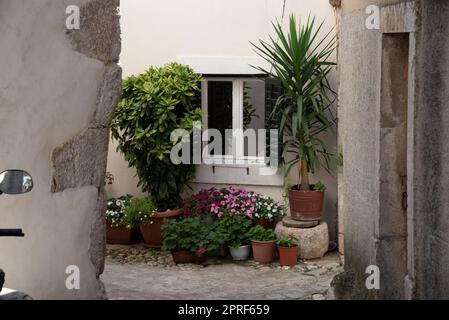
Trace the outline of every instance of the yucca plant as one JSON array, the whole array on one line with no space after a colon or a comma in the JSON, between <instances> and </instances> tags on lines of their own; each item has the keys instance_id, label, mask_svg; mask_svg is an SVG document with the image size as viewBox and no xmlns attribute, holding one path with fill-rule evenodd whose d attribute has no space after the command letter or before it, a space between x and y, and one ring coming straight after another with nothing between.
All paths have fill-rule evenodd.
<instances>
[{"instance_id":1,"label":"yucca plant","mask_svg":"<svg viewBox=\"0 0 449 320\"><path fill-rule=\"evenodd\" d=\"M329 169L331 153L319 135L329 130L333 130L336 120L331 108L336 96L329 84L327 76L336 63L329 61L336 45L336 37L332 35L332 30L320 38L323 22L317 26L314 18L309 17L303 26L292 14L289 20L289 28L285 32L279 22L273 24L278 40L271 37L269 42L260 40L258 45L252 44L259 55L268 62L271 67L269 71L261 67L254 67L280 81L283 91L276 103L270 116L280 119L280 133L284 140L282 157L285 167L285 174L288 175L292 168L297 165L299 174L300 190L306 191L310 190L309 177L309 172L313 173L324 164L325 168ZM294 154L294 158L288 161L284 160L288 153Z\"/></svg>"}]
</instances>

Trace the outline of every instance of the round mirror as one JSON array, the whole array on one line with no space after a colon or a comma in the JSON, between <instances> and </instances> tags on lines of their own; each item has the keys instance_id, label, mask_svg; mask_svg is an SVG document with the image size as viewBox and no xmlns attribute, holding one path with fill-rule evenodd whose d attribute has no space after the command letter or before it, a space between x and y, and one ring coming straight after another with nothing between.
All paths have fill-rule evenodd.
<instances>
[{"instance_id":1,"label":"round mirror","mask_svg":"<svg viewBox=\"0 0 449 320\"><path fill-rule=\"evenodd\" d=\"M7 170L0 173L0 192L2 193L14 195L15 194L23 194L29 192L33 189L33 181L31 176L26 172L22 170Z\"/></svg>"}]
</instances>

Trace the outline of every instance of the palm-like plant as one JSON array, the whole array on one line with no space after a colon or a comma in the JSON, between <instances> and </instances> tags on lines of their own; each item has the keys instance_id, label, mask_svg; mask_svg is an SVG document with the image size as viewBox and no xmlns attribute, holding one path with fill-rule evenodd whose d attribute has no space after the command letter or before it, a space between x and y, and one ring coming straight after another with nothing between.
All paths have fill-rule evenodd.
<instances>
[{"instance_id":1,"label":"palm-like plant","mask_svg":"<svg viewBox=\"0 0 449 320\"><path fill-rule=\"evenodd\" d=\"M336 120L331 108L336 96L329 84L327 76L336 63L328 61L335 48L336 42L336 36L331 36L332 30L322 38L318 38L324 22L315 27L315 19L309 17L305 25L301 25L293 15L290 16L288 34L284 31L280 23L273 24L278 40L270 36L270 42L260 40L258 45L252 44L259 55L269 63L271 70L267 70L261 67L255 67L265 73L279 80L283 89L283 94L278 98L270 116L280 119L280 133L284 138L282 157L284 159L287 153L294 153L294 158L288 161L284 161L286 168L285 174L288 175L294 165L298 165L300 184L300 190L306 191L310 190L309 173L320 169L322 160L328 170L331 156L324 141L320 138L320 134L334 127Z\"/></svg>"}]
</instances>

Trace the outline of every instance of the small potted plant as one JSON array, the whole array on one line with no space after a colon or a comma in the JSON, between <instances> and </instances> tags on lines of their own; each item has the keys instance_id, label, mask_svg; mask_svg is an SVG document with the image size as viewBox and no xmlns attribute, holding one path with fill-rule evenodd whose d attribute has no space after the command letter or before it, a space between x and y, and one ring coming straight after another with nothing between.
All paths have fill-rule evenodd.
<instances>
[{"instance_id":1,"label":"small potted plant","mask_svg":"<svg viewBox=\"0 0 449 320\"><path fill-rule=\"evenodd\" d=\"M129 206L125 209L124 222L130 225L134 225L139 226L145 244L152 247L159 247L162 243L162 238L159 225L155 223L153 218L156 212L156 209L151 198L149 196L144 198L133 198L130 202Z\"/></svg>"},{"instance_id":2,"label":"small potted plant","mask_svg":"<svg viewBox=\"0 0 449 320\"><path fill-rule=\"evenodd\" d=\"M276 242L278 247L279 254L280 260L280 266L294 266L297 264L298 250L298 243L299 239L291 234L287 236L282 236L278 238Z\"/></svg>"},{"instance_id":3,"label":"small potted plant","mask_svg":"<svg viewBox=\"0 0 449 320\"><path fill-rule=\"evenodd\" d=\"M207 255L212 252L216 251L219 247L225 243L226 237L221 226L216 223L210 224L204 223L200 217L196 216L179 220L175 219L170 219L165 221L162 226L162 230L164 237L164 242L163 249L172 252L174 263L185 263L202 262L207 259Z\"/></svg>"},{"instance_id":4,"label":"small potted plant","mask_svg":"<svg viewBox=\"0 0 449 320\"><path fill-rule=\"evenodd\" d=\"M255 261L262 263L270 263L274 261L275 255L276 244L275 243L276 237L272 229L266 229L258 225L252 228L251 228L248 234L249 238L251 239L253 254Z\"/></svg>"},{"instance_id":5,"label":"small potted plant","mask_svg":"<svg viewBox=\"0 0 449 320\"><path fill-rule=\"evenodd\" d=\"M255 196L256 200L255 205L255 210L253 216L254 224L259 225L266 228L274 228L276 222L282 217L286 215L286 211L284 207L272 198L266 195L256 194Z\"/></svg>"},{"instance_id":6,"label":"small potted plant","mask_svg":"<svg viewBox=\"0 0 449 320\"><path fill-rule=\"evenodd\" d=\"M135 223L130 223L125 217L125 210L129 205L132 197L131 195L127 195L117 198L113 198L108 200L107 205L106 217L107 223L107 242L111 244L132 244L138 241L140 234L138 227Z\"/></svg>"},{"instance_id":7,"label":"small potted plant","mask_svg":"<svg viewBox=\"0 0 449 320\"><path fill-rule=\"evenodd\" d=\"M240 214L231 215L224 218L219 222L223 228L227 238L226 241L230 250L231 255L234 260L247 260L250 254L251 250L250 239L248 233L252 226L252 221L245 216Z\"/></svg>"}]
</instances>

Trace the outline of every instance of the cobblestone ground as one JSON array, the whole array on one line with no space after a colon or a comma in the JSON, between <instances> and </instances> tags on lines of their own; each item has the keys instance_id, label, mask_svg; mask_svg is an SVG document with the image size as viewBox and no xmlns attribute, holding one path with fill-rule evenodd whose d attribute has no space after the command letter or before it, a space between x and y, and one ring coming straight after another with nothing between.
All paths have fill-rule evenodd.
<instances>
[{"instance_id":1,"label":"cobblestone ground","mask_svg":"<svg viewBox=\"0 0 449 320\"><path fill-rule=\"evenodd\" d=\"M228 258L211 258L203 265L187 264L175 265L170 254L147 249L140 245L128 246L108 245L106 267L102 277L109 299L193 299L235 299L239 300L254 299L310 299L321 300L325 299L333 276L343 270L338 253L332 253L319 260L301 261L294 268L282 267L276 262L269 265L263 265L253 261L235 262Z\"/></svg>"}]
</instances>

